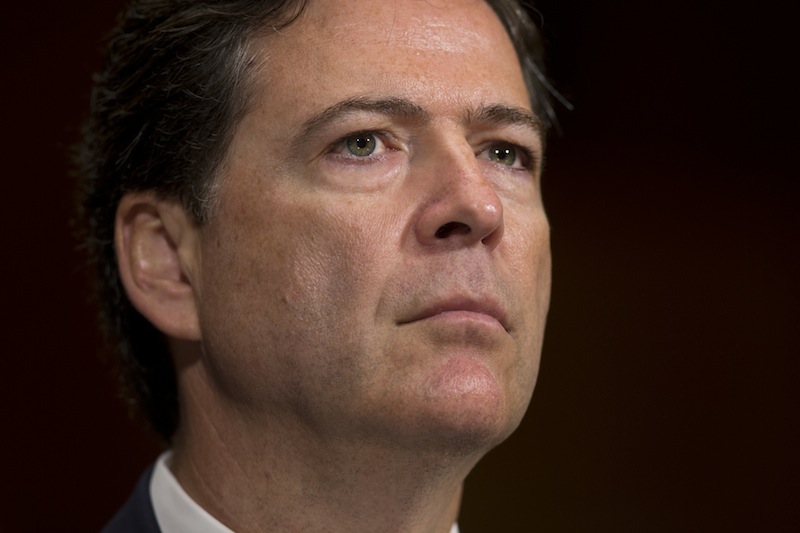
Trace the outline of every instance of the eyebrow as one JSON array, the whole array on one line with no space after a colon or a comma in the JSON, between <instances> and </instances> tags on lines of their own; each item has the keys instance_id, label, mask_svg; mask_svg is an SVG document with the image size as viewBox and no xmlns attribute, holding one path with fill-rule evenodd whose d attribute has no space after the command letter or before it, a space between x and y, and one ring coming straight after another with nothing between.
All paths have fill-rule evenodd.
<instances>
[{"instance_id":1,"label":"eyebrow","mask_svg":"<svg viewBox=\"0 0 800 533\"><path fill-rule=\"evenodd\" d=\"M362 112L373 113L399 119L409 120L422 124L430 123L431 115L425 108L406 99L397 97L375 98L358 96L345 99L336 103L305 121L299 128L299 132L295 139L305 138L322 128L349 115ZM539 137L543 137L545 127L540 118L527 109L503 104L482 105L465 113L464 119L466 124L476 124L520 126L533 130Z\"/></svg>"},{"instance_id":2,"label":"eyebrow","mask_svg":"<svg viewBox=\"0 0 800 533\"><path fill-rule=\"evenodd\" d=\"M509 106L502 104L495 104L491 105L484 105L473 111L469 111L466 116L466 121L468 124L473 123L496 125L522 126L533 130L539 137L543 137L545 129L543 122L540 118L530 111L524 108Z\"/></svg>"},{"instance_id":3,"label":"eyebrow","mask_svg":"<svg viewBox=\"0 0 800 533\"><path fill-rule=\"evenodd\" d=\"M410 120L421 123L426 123L430 121L430 114L422 107L406 99L393 97L385 98L354 97L340 101L308 119L300 126L298 138L303 138L324 127L353 113L364 112L373 113L395 118Z\"/></svg>"}]
</instances>

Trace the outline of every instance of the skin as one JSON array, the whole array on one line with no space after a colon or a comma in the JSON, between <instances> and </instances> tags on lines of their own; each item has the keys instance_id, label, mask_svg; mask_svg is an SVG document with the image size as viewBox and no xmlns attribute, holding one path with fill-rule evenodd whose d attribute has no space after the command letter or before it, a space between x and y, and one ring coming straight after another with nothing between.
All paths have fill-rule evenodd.
<instances>
[{"instance_id":1,"label":"skin","mask_svg":"<svg viewBox=\"0 0 800 533\"><path fill-rule=\"evenodd\" d=\"M196 228L179 209L151 197L130 195L120 207L121 269L133 303L170 337L178 371L182 421L174 442L173 471L190 496L235 531L448 531L457 514L462 482L477 461L518 427L535 385L550 288L549 228L540 196L541 139L513 47L491 9L480 1L436 2L417 0L366 3L349 0L314 1L295 23L277 33L268 31L253 43L253 106L238 126L223 172L211 222ZM493 154L511 148L506 159Z\"/></svg>"}]
</instances>

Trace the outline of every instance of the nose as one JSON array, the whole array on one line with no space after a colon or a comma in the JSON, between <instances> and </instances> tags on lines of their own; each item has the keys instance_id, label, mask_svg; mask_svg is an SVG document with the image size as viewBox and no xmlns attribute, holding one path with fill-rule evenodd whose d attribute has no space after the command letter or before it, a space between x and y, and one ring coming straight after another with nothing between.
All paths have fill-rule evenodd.
<instances>
[{"instance_id":1,"label":"nose","mask_svg":"<svg viewBox=\"0 0 800 533\"><path fill-rule=\"evenodd\" d=\"M418 242L425 246L469 246L480 242L492 252L502 240L504 225L503 204L492 184L483 173L472 149L450 150L448 156L436 155L436 162L425 169L421 181L427 196L419 211L415 225L415 232Z\"/></svg>"}]
</instances>

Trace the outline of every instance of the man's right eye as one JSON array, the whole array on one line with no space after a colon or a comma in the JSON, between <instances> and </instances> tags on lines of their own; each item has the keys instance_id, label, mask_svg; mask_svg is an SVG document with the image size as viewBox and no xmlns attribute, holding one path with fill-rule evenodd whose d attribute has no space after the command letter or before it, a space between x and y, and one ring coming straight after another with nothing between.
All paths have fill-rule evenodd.
<instances>
[{"instance_id":1,"label":"man's right eye","mask_svg":"<svg viewBox=\"0 0 800 533\"><path fill-rule=\"evenodd\" d=\"M373 131L363 131L356 133L350 134L341 138L332 145L330 152L346 158L355 159L368 159L384 155L388 148L384 141L384 133Z\"/></svg>"},{"instance_id":2,"label":"man's right eye","mask_svg":"<svg viewBox=\"0 0 800 533\"><path fill-rule=\"evenodd\" d=\"M366 132L353 135L345 139L345 143L348 151L354 156L361 157L372 155L376 148L378 141L375 136L371 133Z\"/></svg>"}]
</instances>

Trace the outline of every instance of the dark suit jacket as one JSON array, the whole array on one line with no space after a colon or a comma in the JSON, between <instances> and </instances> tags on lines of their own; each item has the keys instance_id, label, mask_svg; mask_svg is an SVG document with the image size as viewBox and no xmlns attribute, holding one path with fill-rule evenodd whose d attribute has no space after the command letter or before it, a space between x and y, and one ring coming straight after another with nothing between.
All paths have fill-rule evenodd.
<instances>
[{"instance_id":1,"label":"dark suit jacket","mask_svg":"<svg viewBox=\"0 0 800 533\"><path fill-rule=\"evenodd\" d=\"M104 528L101 533L161 533L155 515L151 500L149 487L154 467L150 466L140 478L132 494L120 510Z\"/></svg>"}]
</instances>

